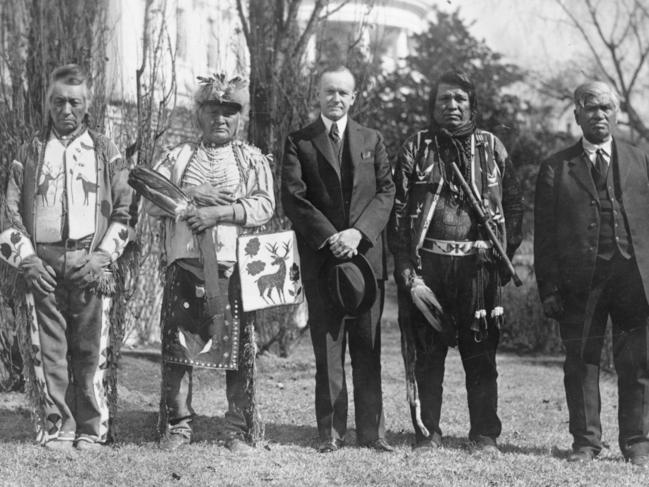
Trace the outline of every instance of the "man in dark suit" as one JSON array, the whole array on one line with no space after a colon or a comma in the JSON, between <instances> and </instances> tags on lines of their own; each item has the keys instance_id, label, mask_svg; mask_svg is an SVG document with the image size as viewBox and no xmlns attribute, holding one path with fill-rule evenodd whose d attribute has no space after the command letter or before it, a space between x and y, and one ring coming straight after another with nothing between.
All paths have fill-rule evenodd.
<instances>
[{"instance_id":1,"label":"man in dark suit","mask_svg":"<svg viewBox=\"0 0 649 487\"><path fill-rule=\"evenodd\" d=\"M395 190L382 137L378 132L360 125L346 115L355 100L355 81L350 71L343 67L325 71L321 76L318 92L321 114L315 122L289 135L286 144L282 175L282 200L286 214L291 220L297 235L303 270L303 278L309 309L309 324L316 361L316 415L320 439L319 452L336 451L342 444L346 429L347 411L347 397L344 368L345 346L348 338L352 362L357 443L381 451L393 450L384 439L384 418L382 406L380 351L380 324L386 275L382 232L387 223L393 202ZM368 311L352 319L335 310L321 285L323 267L332 256L338 259L349 259L357 253L363 254L370 264L378 281L379 295Z\"/></svg>"},{"instance_id":2,"label":"man in dark suit","mask_svg":"<svg viewBox=\"0 0 649 487\"><path fill-rule=\"evenodd\" d=\"M569 412L570 432L575 440L568 461L591 461L602 449L600 415L599 372L600 356L608 317L612 318L614 359L618 377L618 394L619 445L624 457L634 465L649 466L649 304L649 155L611 136L618 110L616 95L606 83L592 82L579 86L575 92L575 117L584 135L577 144L555 154L542 163L536 186L535 221L535 266L539 290L546 316L559 320L561 335L566 350L564 381Z\"/></svg>"}]
</instances>

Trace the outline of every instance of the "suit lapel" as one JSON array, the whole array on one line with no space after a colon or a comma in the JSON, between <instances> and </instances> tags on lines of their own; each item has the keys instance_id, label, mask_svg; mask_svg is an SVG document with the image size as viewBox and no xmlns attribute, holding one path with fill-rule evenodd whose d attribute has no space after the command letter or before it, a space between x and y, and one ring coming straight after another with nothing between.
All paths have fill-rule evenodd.
<instances>
[{"instance_id":1,"label":"suit lapel","mask_svg":"<svg viewBox=\"0 0 649 487\"><path fill-rule=\"evenodd\" d=\"M356 170L360 160L361 154L359 145L362 143L362 133L361 126L355 122L350 118L348 118L346 130L347 134L348 153L349 155L352 167L352 184L354 188L358 188L365 184L364 182L358 180L362 171ZM359 196L359 191L352 191L348 218L355 214L354 210L357 205L357 199Z\"/></svg>"},{"instance_id":2,"label":"suit lapel","mask_svg":"<svg viewBox=\"0 0 649 487\"><path fill-rule=\"evenodd\" d=\"M354 175L358 174L356 167L360 161L361 153L359 146L362 142L362 133L360 125L350 118L348 118L347 126L348 138L348 147L352 165L354 169Z\"/></svg>"},{"instance_id":3,"label":"suit lapel","mask_svg":"<svg viewBox=\"0 0 649 487\"><path fill-rule=\"evenodd\" d=\"M629 153L628 148L625 144L618 144L614 138L611 159L612 162L614 157L618 167L620 188L624 188L626 180L627 180L631 171L634 160L633 155Z\"/></svg>"},{"instance_id":4,"label":"suit lapel","mask_svg":"<svg viewBox=\"0 0 649 487\"><path fill-rule=\"evenodd\" d=\"M340 167L332 147L324 124L320 116L314 124L314 135L312 139L314 145L319 152L323 155L325 159L333 168L340 179Z\"/></svg>"},{"instance_id":5,"label":"suit lapel","mask_svg":"<svg viewBox=\"0 0 649 487\"><path fill-rule=\"evenodd\" d=\"M573 157L569 160L570 173L578 182L582 186L590 193L593 198L598 199L598 194L590 171L591 164L582 147L580 141L574 146Z\"/></svg>"}]
</instances>

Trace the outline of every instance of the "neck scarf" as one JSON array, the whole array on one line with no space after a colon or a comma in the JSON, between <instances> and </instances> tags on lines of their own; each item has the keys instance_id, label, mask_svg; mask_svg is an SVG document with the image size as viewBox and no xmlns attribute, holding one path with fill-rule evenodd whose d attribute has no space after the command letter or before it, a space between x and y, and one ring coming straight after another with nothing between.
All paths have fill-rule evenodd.
<instances>
[{"instance_id":1,"label":"neck scarf","mask_svg":"<svg viewBox=\"0 0 649 487\"><path fill-rule=\"evenodd\" d=\"M441 159L444 163L447 181L454 181L455 177L450 165L454 161L458 166L465 177L469 177L471 157L471 137L476 129L474 117L471 117L471 119L458 127L451 129L442 128L436 121L431 121L431 132L434 134L438 144Z\"/></svg>"}]
</instances>

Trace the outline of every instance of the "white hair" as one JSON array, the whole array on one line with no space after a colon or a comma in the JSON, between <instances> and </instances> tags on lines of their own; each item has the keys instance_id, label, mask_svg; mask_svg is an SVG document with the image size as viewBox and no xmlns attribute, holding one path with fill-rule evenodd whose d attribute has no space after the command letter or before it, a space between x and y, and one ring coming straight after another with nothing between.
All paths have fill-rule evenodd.
<instances>
[{"instance_id":1,"label":"white hair","mask_svg":"<svg viewBox=\"0 0 649 487\"><path fill-rule=\"evenodd\" d=\"M576 107L583 108L588 98L596 96L606 95L610 98L614 105L615 109L618 109L619 105L617 94L609 84L599 81L591 81L582 84L577 87L574 92L574 102Z\"/></svg>"}]
</instances>

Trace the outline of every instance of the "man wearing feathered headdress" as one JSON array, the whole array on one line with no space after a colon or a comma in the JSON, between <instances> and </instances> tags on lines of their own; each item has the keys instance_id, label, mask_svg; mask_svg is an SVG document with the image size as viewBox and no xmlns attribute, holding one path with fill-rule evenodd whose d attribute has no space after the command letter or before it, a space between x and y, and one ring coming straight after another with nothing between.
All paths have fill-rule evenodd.
<instances>
[{"instance_id":1,"label":"man wearing feathered headdress","mask_svg":"<svg viewBox=\"0 0 649 487\"><path fill-rule=\"evenodd\" d=\"M169 151L154 169L168 178L186 194L190 203L175 218L166 210L149 202L146 208L150 215L164 218L164 235L165 286L161 321L163 359L160 428L162 449L174 450L191 442L193 410L191 406L192 372L194 367L226 369L226 392L228 401L226 446L236 453L246 453L260 436L261 424L256 410L254 394L254 333L252 316L242 312L240 283L235 271L237 238L239 234L255 231L272 217L275 206L272 175L268 159L257 148L235 140L249 96L247 80L218 73L209 77L200 77L195 97L196 116L202 135L197 143L183 143Z\"/></svg>"},{"instance_id":2,"label":"man wearing feathered headdress","mask_svg":"<svg viewBox=\"0 0 649 487\"><path fill-rule=\"evenodd\" d=\"M114 293L132 227L133 193L127 182L128 170L116 146L108 138L88 128L87 120L90 96L86 75L78 65L71 64L56 68L52 74L46 97L50 123L47 131L21 147L11 167L7 189L0 239L1 258L18 269L28 290L20 297L26 305L21 307L30 323L30 350L28 376L32 397L36 398L38 440L50 449L67 450L75 446L79 449L94 449L105 443L109 437L110 419L108 393L110 389L111 349L114 328L110 324L111 297Z\"/></svg>"}]
</instances>

